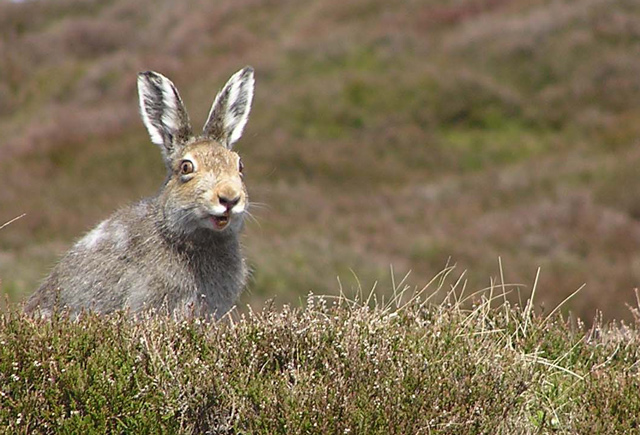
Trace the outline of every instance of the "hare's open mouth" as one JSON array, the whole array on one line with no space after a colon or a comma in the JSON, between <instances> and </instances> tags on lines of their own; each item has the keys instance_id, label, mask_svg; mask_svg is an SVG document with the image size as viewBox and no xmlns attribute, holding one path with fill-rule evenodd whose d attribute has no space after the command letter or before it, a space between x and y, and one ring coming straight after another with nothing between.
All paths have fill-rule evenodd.
<instances>
[{"instance_id":1,"label":"hare's open mouth","mask_svg":"<svg viewBox=\"0 0 640 435\"><path fill-rule=\"evenodd\" d=\"M228 214L224 214L218 216L214 215L210 218L212 223L213 223L214 228L221 230L225 228L228 224L229 222L229 216Z\"/></svg>"}]
</instances>

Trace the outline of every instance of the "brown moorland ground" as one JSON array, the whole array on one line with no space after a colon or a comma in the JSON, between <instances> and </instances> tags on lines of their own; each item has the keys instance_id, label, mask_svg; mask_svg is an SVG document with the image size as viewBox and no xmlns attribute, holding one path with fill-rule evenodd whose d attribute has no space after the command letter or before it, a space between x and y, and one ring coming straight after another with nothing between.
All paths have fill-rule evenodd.
<instances>
[{"instance_id":1,"label":"brown moorland ground","mask_svg":"<svg viewBox=\"0 0 640 435\"><path fill-rule=\"evenodd\" d=\"M149 69L163 72L178 85L195 124L202 123L216 91L230 74L249 63L257 70L257 90L251 119L237 147L244 160L256 220L248 222L244 245L254 274L243 301L258 305L275 296L277 303L296 302L306 293L337 293L340 286L371 288L376 281L389 282L391 264L397 281L409 271L408 283L420 287L450 262L465 272L472 290L501 281L497 259L501 256L506 282L523 283L519 297L527 298L538 267L542 268L536 300L551 308L585 283L585 288L568 306L588 321L599 308L607 318L627 318L640 278L640 146L640 4L635 1L470 0L462 3L445 0L403 1L361 0L312 2L256 0L123 1L59 0L0 4L0 225L25 212L23 218L0 230L0 291L21 302L73 240L121 205L155 192L164 178L158 150L150 143L137 113L136 72Z\"/></svg>"}]
</instances>

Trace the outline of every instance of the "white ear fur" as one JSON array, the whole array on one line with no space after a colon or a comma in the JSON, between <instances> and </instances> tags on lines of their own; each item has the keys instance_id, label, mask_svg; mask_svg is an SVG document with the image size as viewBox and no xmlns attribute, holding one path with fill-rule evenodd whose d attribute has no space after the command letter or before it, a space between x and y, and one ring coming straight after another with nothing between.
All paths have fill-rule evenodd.
<instances>
[{"instance_id":1,"label":"white ear fur","mask_svg":"<svg viewBox=\"0 0 640 435\"><path fill-rule=\"evenodd\" d=\"M160 147L165 158L168 159L176 146L187 140L191 133L189 119L177 89L169 79L158 73L148 71L139 74L137 83L138 87L140 111L142 119L150 135L152 142Z\"/></svg>"},{"instance_id":2,"label":"white ear fur","mask_svg":"<svg viewBox=\"0 0 640 435\"><path fill-rule=\"evenodd\" d=\"M206 123L203 130L204 135L220 142L230 148L241 136L248 119L252 102L254 90L254 71L252 67L245 67L233 75L217 95L213 103Z\"/></svg>"},{"instance_id":3,"label":"white ear fur","mask_svg":"<svg viewBox=\"0 0 640 435\"><path fill-rule=\"evenodd\" d=\"M138 78L138 86L139 100L140 112L143 122L149 133L152 142L158 146L162 146L164 142L164 139L159 126L155 125L150 119L148 105L145 101L146 97L144 95L150 92L148 85Z\"/></svg>"}]
</instances>

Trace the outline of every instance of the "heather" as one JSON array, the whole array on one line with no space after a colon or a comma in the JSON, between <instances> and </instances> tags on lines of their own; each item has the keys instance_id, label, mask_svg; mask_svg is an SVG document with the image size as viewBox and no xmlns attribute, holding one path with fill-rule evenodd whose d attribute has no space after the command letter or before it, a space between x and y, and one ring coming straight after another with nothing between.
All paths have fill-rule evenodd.
<instances>
[{"instance_id":1,"label":"heather","mask_svg":"<svg viewBox=\"0 0 640 435\"><path fill-rule=\"evenodd\" d=\"M633 433L640 426L639 308L631 308L634 324L606 324L597 319L591 327L562 316L559 309L544 313L531 301L517 307L504 301L504 293L512 286L502 285L467 294L464 277L448 267L421 290L411 290L402 280L389 289L394 296L385 303L374 289L336 297L308 296L304 307L266 307L214 323L198 319L177 320L164 316L145 315L135 319L123 312L103 317L88 313L74 322L61 313L49 320L33 320L14 310L0 316L0 381L1 389L0 425L6 433L298 433ZM443 293L444 302L435 304L428 295Z\"/></svg>"}]
</instances>

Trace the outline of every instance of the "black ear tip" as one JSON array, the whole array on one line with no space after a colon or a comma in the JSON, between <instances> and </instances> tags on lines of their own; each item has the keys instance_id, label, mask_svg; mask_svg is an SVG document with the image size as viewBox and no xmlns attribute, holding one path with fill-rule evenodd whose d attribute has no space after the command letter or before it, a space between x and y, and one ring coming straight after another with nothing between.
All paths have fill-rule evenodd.
<instances>
[{"instance_id":1,"label":"black ear tip","mask_svg":"<svg viewBox=\"0 0 640 435\"><path fill-rule=\"evenodd\" d=\"M138 78L144 78L148 79L158 77L158 73L149 70L147 71L139 72L138 74Z\"/></svg>"}]
</instances>

